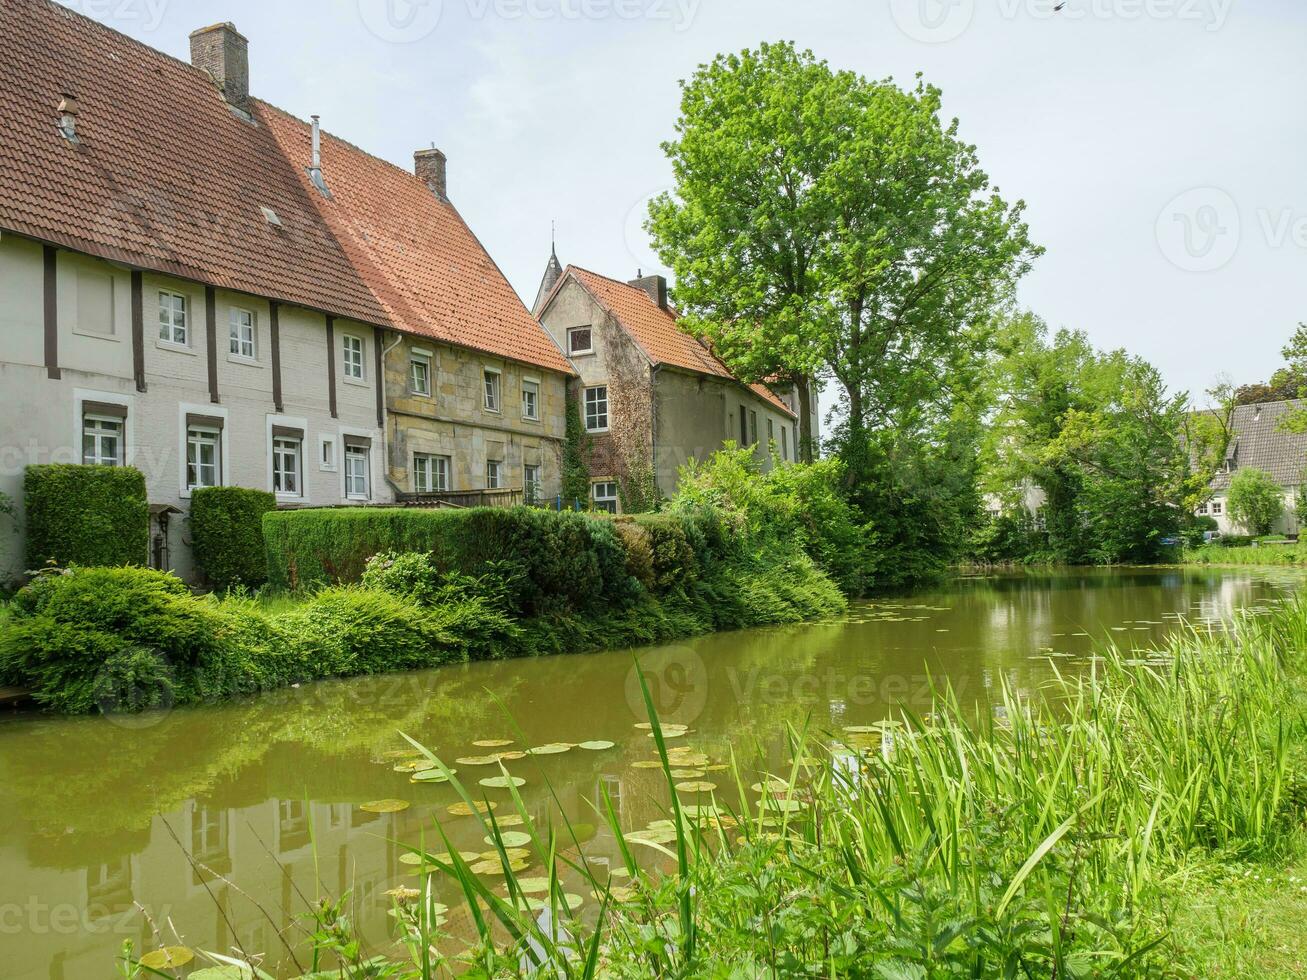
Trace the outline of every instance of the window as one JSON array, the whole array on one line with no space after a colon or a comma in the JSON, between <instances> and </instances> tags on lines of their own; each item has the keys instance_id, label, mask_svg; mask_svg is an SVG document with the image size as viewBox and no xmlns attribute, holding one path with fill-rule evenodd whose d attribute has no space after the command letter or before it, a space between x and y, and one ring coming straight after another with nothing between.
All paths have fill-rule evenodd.
<instances>
[{"instance_id":1,"label":"window","mask_svg":"<svg viewBox=\"0 0 1307 980\"><path fill-rule=\"evenodd\" d=\"M201 488L216 487L221 485L221 433L218 429L206 426L188 426L187 435L187 490L193 490Z\"/></svg>"},{"instance_id":2,"label":"window","mask_svg":"<svg viewBox=\"0 0 1307 980\"><path fill-rule=\"evenodd\" d=\"M431 396L431 361L428 356L415 354L410 361L410 391L414 394L421 396Z\"/></svg>"},{"instance_id":3,"label":"window","mask_svg":"<svg viewBox=\"0 0 1307 980\"><path fill-rule=\"evenodd\" d=\"M540 386L538 382L523 380L522 385L522 417L527 420L539 420Z\"/></svg>"},{"instance_id":4,"label":"window","mask_svg":"<svg viewBox=\"0 0 1307 980\"><path fill-rule=\"evenodd\" d=\"M484 374L484 406L487 411L499 412L501 403L500 395L501 387L501 376L498 371L486 370Z\"/></svg>"},{"instance_id":5,"label":"window","mask_svg":"<svg viewBox=\"0 0 1307 980\"><path fill-rule=\"evenodd\" d=\"M169 292L159 292L160 308L159 316L160 324L159 340L163 342L181 346L189 346L188 301L185 296Z\"/></svg>"},{"instance_id":6,"label":"window","mask_svg":"<svg viewBox=\"0 0 1307 980\"><path fill-rule=\"evenodd\" d=\"M302 439L298 437L280 436L273 439L273 488L275 493L287 496L302 496L301 472L300 468Z\"/></svg>"},{"instance_id":7,"label":"window","mask_svg":"<svg viewBox=\"0 0 1307 980\"><path fill-rule=\"evenodd\" d=\"M230 313L230 355L247 360L254 360L256 352L255 339L255 314L251 311L237 308L233 308Z\"/></svg>"},{"instance_id":8,"label":"window","mask_svg":"<svg viewBox=\"0 0 1307 980\"><path fill-rule=\"evenodd\" d=\"M592 497L595 508L613 514L618 513L618 485L614 482L601 482L593 484Z\"/></svg>"},{"instance_id":9,"label":"window","mask_svg":"<svg viewBox=\"0 0 1307 980\"><path fill-rule=\"evenodd\" d=\"M320 467L322 471L335 472L337 467L336 458L336 443L334 439L328 436L322 436L320 443Z\"/></svg>"},{"instance_id":10,"label":"window","mask_svg":"<svg viewBox=\"0 0 1307 980\"><path fill-rule=\"evenodd\" d=\"M208 863L226 854L227 846L227 814L225 810L195 804L191 812L191 856L197 861Z\"/></svg>"},{"instance_id":11,"label":"window","mask_svg":"<svg viewBox=\"0 0 1307 980\"><path fill-rule=\"evenodd\" d=\"M755 446L758 444L758 420L756 411L750 411L749 416L750 429L749 434L749 444Z\"/></svg>"},{"instance_id":12,"label":"window","mask_svg":"<svg viewBox=\"0 0 1307 980\"><path fill-rule=\"evenodd\" d=\"M364 361L364 344L362 338L350 335L343 335L344 377L348 380L361 381L365 380Z\"/></svg>"},{"instance_id":13,"label":"window","mask_svg":"<svg viewBox=\"0 0 1307 980\"><path fill-rule=\"evenodd\" d=\"M1223 513L1223 502L1219 501L1213 501L1211 504L1211 512L1213 516L1221 516Z\"/></svg>"},{"instance_id":14,"label":"window","mask_svg":"<svg viewBox=\"0 0 1307 980\"><path fill-rule=\"evenodd\" d=\"M792 425L790 426L791 434L791 440L793 445L794 459L797 461L799 457L800 447L799 439L797 433L797 429Z\"/></svg>"},{"instance_id":15,"label":"window","mask_svg":"<svg viewBox=\"0 0 1307 980\"><path fill-rule=\"evenodd\" d=\"M122 418L88 415L83 420L83 461L84 465L117 466L123 465L123 442L124 422Z\"/></svg>"},{"instance_id":16,"label":"window","mask_svg":"<svg viewBox=\"0 0 1307 980\"><path fill-rule=\"evenodd\" d=\"M538 502L541 491L541 465L526 464L524 468L524 480L525 502L530 505Z\"/></svg>"},{"instance_id":17,"label":"window","mask_svg":"<svg viewBox=\"0 0 1307 980\"><path fill-rule=\"evenodd\" d=\"M496 460L488 460L486 466L486 488L490 490L500 489L502 485L502 461Z\"/></svg>"},{"instance_id":18,"label":"window","mask_svg":"<svg viewBox=\"0 0 1307 980\"><path fill-rule=\"evenodd\" d=\"M367 500L370 496L370 483L369 448L357 444L351 445L347 442L345 454L345 485L347 498L353 500Z\"/></svg>"},{"instance_id":19,"label":"window","mask_svg":"<svg viewBox=\"0 0 1307 980\"><path fill-rule=\"evenodd\" d=\"M1209 512L1209 503L1204 503L1199 505L1196 512L1198 516L1206 516Z\"/></svg>"},{"instance_id":20,"label":"window","mask_svg":"<svg viewBox=\"0 0 1307 980\"><path fill-rule=\"evenodd\" d=\"M608 431L609 425L608 390L606 386L585 389L585 421L587 431L596 432Z\"/></svg>"},{"instance_id":21,"label":"window","mask_svg":"<svg viewBox=\"0 0 1307 980\"><path fill-rule=\"evenodd\" d=\"M568 340L568 350L570 355L589 354L594 352L592 328L588 326L569 330L567 334Z\"/></svg>"},{"instance_id":22,"label":"window","mask_svg":"<svg viewBox=\"0 0 1307 980\"><path fill-rule=\"evenodd\" d=\"M450 459L448 457L423 454L414 454L414 480L415 492L422 493L447 492L449 488Z\"/></svg>"},{"instance_id":23,"label":"window","mask_svg":"<svg viewBox=\"0 0 1307 980\"><path fill-rule=\"evenodd\" d=\"M780 430L781 444L781 457L783 461L789 460L788 441L788 430L786 426L782 425Z\"/></svg>"},{"instance_id":24,"label":"window","mask_svg":"<svg viewBox=\"0 0 1307 980\"><path fill-rule=\"evenodd\" d=\"M114 280L110 275L90 270L79 272L77 276L77 309L76 332L101 337L111 337L115 334L114 309Z\"/></svg>"}]
</instances>

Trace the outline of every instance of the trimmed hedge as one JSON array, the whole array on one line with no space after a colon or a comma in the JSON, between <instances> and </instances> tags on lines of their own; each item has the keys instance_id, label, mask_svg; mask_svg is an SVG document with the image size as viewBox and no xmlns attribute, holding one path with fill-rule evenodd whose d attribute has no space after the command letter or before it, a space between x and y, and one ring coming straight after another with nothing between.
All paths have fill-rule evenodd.
<instances>
[{"instance_id":1,"label":"trimmed hedge","mask_svg":"<svg viewBox=\"0 0 1307 980\"><path fill-rule=\"evenodd\" d=\"M640 587L627 571L625 551L610 520L569 512L560 513L530 508L484 508L464 510L374 509L290 510L266 515L263 522L268 558L269 580L274 587L296 591L326 585L359 583L372 557L388 553L428 553L438 571L480 576L491 568L513 583L507 606L514 614L534 616L562 610L583 611L629 600Z\"/></svg>"},{"instance_id":2,"label":"trimmed hedge","mask_svg":"<svg viewBox=\"0 0 1307 980\"><path fill-rule=\"evenodd\" d=\"M25 474L26 552L28 568L35 570L48 564L113 567L145 564L149 554L149 514L144 475L134 468L78 465L42 465L28 467Z\"/></svg>"},{"instance_id":3,"label":"trimmed hedge","mask_svg":"<svg viewBox=\"0 0 1307 980\"><path fill-rule=\"evenodd\" d=\"M215 487L196 490L192 496L190 522L193 552L198 567L211 588L222 592L238 587L258 588L268 579L267 552L262 529L263 516L276 510L276 497L270 492L236 487Z\"/></svg>"}]
</instances>

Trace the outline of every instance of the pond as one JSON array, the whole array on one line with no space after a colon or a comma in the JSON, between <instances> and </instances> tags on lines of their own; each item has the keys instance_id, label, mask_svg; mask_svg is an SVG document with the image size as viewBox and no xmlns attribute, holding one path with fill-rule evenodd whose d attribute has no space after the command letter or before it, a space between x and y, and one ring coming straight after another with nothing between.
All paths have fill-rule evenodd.
<instances>
[{"instance_id":1,"label":"pond","mask_svg":"<svg viewBox=\"0 0 1307 980\"><path fill-rule=\"evenodd\" d=\"M160 945L152 930L197 949L266 953L265 969L282 976L295 972L278 937L297 938L306 898L350 892L352 912L372 950L387 952L388 890L414 882L404 845L425 841L431 851L444 851L432 826L438 817L460 851L486 851L478 822L446 812L459 799L451 787L412 782L405 767L403 731L436 751L474 789L511 811L508 793L476 786L499 769L453 761L557 743L614 742L613 748L534 755L504 763L527 783L520 791L538 822L561 809L577 824L592 862L620 864L614 842L597 812L606 792L628 830L663 817L668 796L661 772L638 765L655 757L654 742L635 725L646 720L631 650L601 654L482 664L397 676L310 685L239 703L136 718L59 719L0 715L0 973L9 978L75 978L111 975L113 956L127 938L141 951ZM789 725L830 732L886 719L900 703L924 710L932 681L950 683L964 701L984 705L1004 681L1023 696L1037 697L1054 673L1087 669L1096 646L1108 639L1123 647L1155 645L1186 622L1214 630L1239 609L1262 609L1304 581L1297 573L1273 570L1149 569L1018 574L959 579L927 595L857 604L842 621L712 636L638 652L664 721L689 727L678 743L703 756L695 764L708 782L733 753L752 768L780 767ZM359 806L385 798L411 803L403 812L374 815ZM474 741L512 741L510 747L476 747Z\"/></svg>"}]
</instances>

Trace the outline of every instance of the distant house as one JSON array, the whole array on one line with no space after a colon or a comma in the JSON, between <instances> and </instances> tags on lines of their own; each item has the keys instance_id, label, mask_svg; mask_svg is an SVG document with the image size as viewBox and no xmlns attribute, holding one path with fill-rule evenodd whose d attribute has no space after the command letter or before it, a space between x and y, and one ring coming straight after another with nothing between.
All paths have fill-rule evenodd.
<instances>
[{"instance_id":1,"label":"distant house","mask_svg":"<svg viewBox=\"0 0 1307 980\"><path fill-rule=\"evenodd\" d=\"M1229 518L1228 493L1235 474L1242 469L1256 469L1268 472L1283 490L1285 508L1276 530L1288 534L1298 534L1303 517L1297 514L1295 504L1297 492L1304 479L1304 470L1307 466L1307 434L1286 432L1281 425L1288 414L1307 405L1304 401L1296 400L1239 406L1233 411L1231 437L1224 462L1212 482L1212 497L1197 509L1197 515L1215 518L1221 534L1238 534L1246 532Z\"/></svg>"},{"instance_id":2,"label":"distant house","mask_svg":"<svg viewBox=\"0 0 1307 980\"><path fill-rule=\"evenodd\" d=\"M534 314L567 355L580 378L580 410L591 442L588 463L592 480L592 501L596 507L618 511L622 497L643 488L658 497L675 493L680 467L692 459L703 459L729 442L752 448L762 468L798 459L797 417L783 399L764 385L743 383L698 340L678 329L678 314L669 303L667 280L653 275L626 284L574 266L563 267L551 256Z\"/></svg>"}]
</instances>

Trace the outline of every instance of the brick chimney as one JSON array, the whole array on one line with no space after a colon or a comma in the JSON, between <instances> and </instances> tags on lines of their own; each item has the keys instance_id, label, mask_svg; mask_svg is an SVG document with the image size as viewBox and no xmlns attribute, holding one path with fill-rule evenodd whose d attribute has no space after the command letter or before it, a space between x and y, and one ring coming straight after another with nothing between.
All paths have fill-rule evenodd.
<instances>
[{"instance_id":1,"label":"brick chimney","mask_svg":"<svg viewBox=\"0 0 1307 980\"><path fill-rule=\"evenodd\" d=\"M248 40L230 23L222 23L195 31L190 36L192 65L210 74L230 105L242 111L248 111L249 83Z\"/></svg>"},{"instance_id":2,"label":"brick chimney","mask_svg":"<svg viewBox=\"0 0 1307 980\"><path fill-rule=\"evenodd\" d=\"M668 292L668 284L666 278L660 275L652 275L638 278L630 282L629 285L644 290L658 307L666 311L669 307Z\"/></svg>"},{"instance_id":3,"label":"brick chimney","mask_svg":"<svg viewBox=\"0 0 1307 980\"><path fill-rule=\"evenodd\" d=\"M447 157L443 152L434 148L417 151L414 156L415 162L415 173L440 200L448 200L447 189Z\"/></svg>"}]
</instances>

